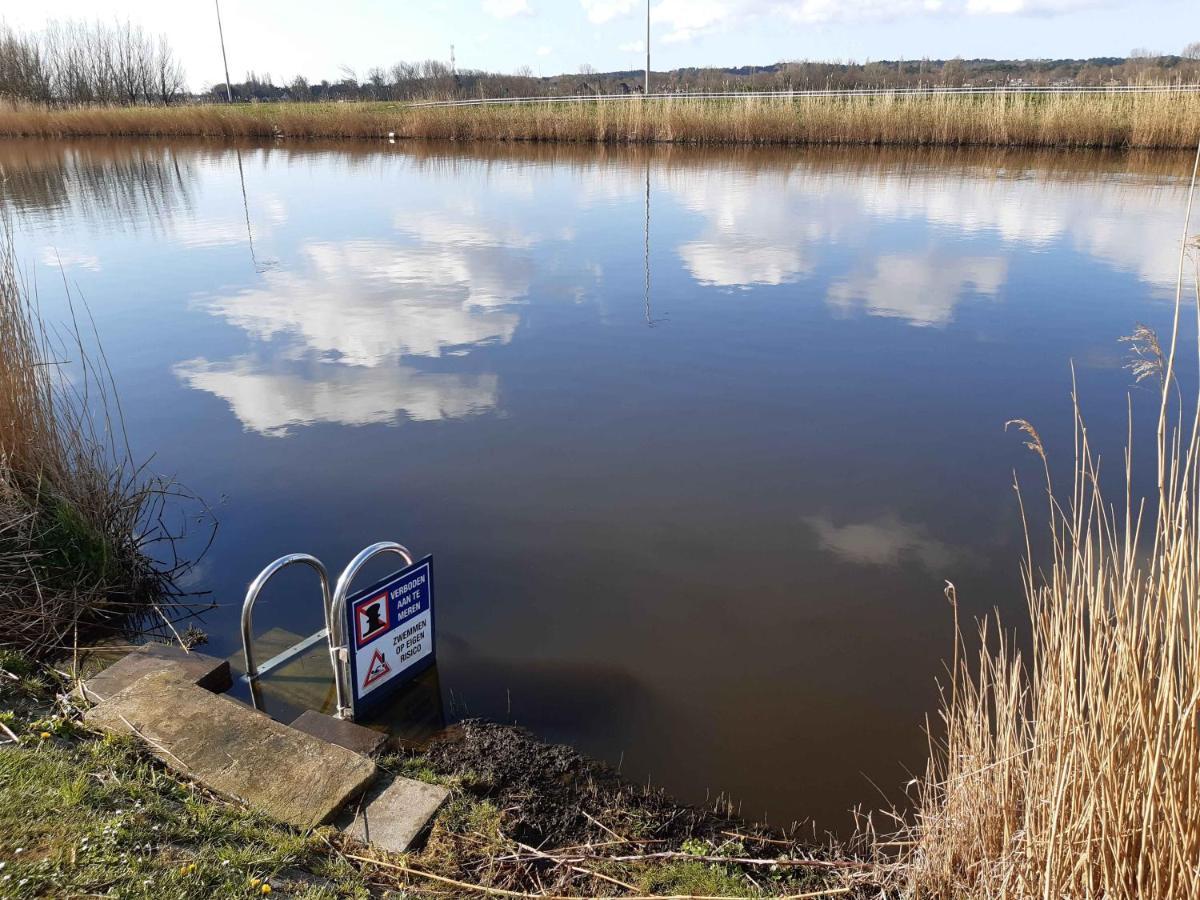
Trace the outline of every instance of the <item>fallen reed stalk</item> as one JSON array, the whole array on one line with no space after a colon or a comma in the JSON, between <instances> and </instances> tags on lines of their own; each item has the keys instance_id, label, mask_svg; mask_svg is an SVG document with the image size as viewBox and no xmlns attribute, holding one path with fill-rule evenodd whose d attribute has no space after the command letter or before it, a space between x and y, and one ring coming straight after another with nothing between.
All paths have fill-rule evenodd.
<instances>
[{"instance_id":1,"label":"fallen reed stalk","mask_svg":"<svg viewBox=\"0 0 1200 900\"><path fill-rule=\"evenodd\" d=\"M1042 551L1022 501L1027 541L1023 577L1031 628L1028 653L1022 654L997 620L980 624L977 649L972 652L959 632L950 682L942 700L943 735L932 745L929 769L917 783L917 811L899 867L908 896L972 898L1140 898L1170 900L1200 897L1200 396L1185 404L1189 386L1178 379L1188 227L1185 223L1172 330L1165 349L1146 328L1134 334L1134 376L1157 380L1159 413L1155 436L1156 494L1145 500L1135 498L1132 412L1124 462L1125 498L1113 506L1102 495L1099 462L1074 394L1075 449L1073 475L1065 496L1056 489L1043 440L1029 422L1015 422L1044 466L1048 561L1036 567L1035 550ZM1197 152L1186 223L1190 223L1200 152ZM1200 289L1196 287L1197 331L1200 335Z\"/></svg>"},{"instance_id":2,"label":"fallen reed stalk","mask_svg":"<svg viewBox=\"0 0 1200 900\"><path fill-rule=\"evenodd\" d=\"M0 136L58 138L101 136L339 139L421 138L466 141L480 140L626 144L645 143L786 145L826 144L1136 148L1191 148L1200 138L1200 93L1176 91L1135 93L969 94L761 97L724 99L678 98L600 102L585 100L562 103L505 104L469 107L418 107L395 103L301 103L60 108L15 103L0 108Z\"/></svg>"},{"instance_id":3,"label":"fallen reed stalk","mask_svg":"<svg viewBox=\"0 0 1200 900\"><path fill-rule=\"evenodd\" d=\"M11 221L0 216L0 645L37 658L76 646L81 633L124 626L156 611L175 629L164 609L179 613L181 596L173 581L189 565L174 555L174 538L162 517L169 503L184 495L171 482L146 475L134 462L124 437L123 419L102 352L90 350L74 320L68 333L69 349L49 337L15 261Z\"/></svg>"}]
</instances>

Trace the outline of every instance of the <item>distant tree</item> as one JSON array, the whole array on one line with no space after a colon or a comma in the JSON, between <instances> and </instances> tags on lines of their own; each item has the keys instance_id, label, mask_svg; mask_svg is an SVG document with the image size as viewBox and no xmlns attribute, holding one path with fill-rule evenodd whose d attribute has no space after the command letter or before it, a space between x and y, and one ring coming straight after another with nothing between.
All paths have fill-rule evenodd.
<instances>
[{"instance_id":1,"label":"distant tree","mask_svg":"<svg viewBox=\"0 0 1200 900\"><path fill-rule=\"evenodd\" d=\"M288 91L292 99L306 101L312 99L312 92L308 81L302 76L296 76L288 86Z\"/></svg>"},{"instance_id":2,"label":"distant tree","mask_svg":"<svg viewBox=\"0 0 1200 900\"><path fill-rule=\"evenodd\" d=\"M596 74L596 70L594 66L588 63L583 63L578 68L578 74L588 76Z\"/></svg>"},{"instance_id":3,"label":"distant tree","mask_svg":"<svg viewBox=\"0 0 1200 900\"><path fill-rule=\"evenodd\" d=\"M960 87L964 84L966 73L966 67L964 62L961 57L956 57L943 63L941 74L943 85L951 87Z\"/></svg>"},{"instance_id":4,"label":"distant tree","mask_svg":"<svg viewBox=\"0 0 1200 900\"><path fill-rule=\"evenodd\" d=\"M1181 55L1184 59L1195 60L1200 60L1200 41L1190 43L1182 50Z\"/></svg>"}]
</instances>

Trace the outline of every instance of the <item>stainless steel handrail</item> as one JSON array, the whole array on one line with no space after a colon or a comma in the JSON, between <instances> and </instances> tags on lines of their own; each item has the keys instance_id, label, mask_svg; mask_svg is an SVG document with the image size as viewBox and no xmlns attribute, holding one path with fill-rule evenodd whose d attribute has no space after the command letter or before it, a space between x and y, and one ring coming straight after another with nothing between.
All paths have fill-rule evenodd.
<instances>
[{"instance_id":1,"label":"stainless steel handrail","mask_svg":"<svg viewBox=\"0 0 1200 900\"><path fill-rule=\"evenodd\" d=\"M353 699L349 692L348 666L349 660L349 649L344 620L345 605L351 583L363 566L374 557L386 553L395 553L403 558L406 566L413 564L413 556L407 548L396 542L379 542L366 548L353 558L340 575L335 587L330 615L330 651L333 658L338 701L338 717L353 718Z\"/></svg>"},{"instance_id":2,"label":"stainless steel handrail","mask_svg":"<svg viewBox=\"0 0 1200 900\"><path fill-rule=\"evenodd\" d=\"M253 608L259 594L267 582L276 574L283 569L296 564L306 565L316 572L320 580L326 633L331 635L331 619L332 603L330 591L328 572L320 560L308 554L298 553L281 557L264 568L248 587L241 614L241 628L246 677L252 684L259 674L253 655L252 614ZM335 665L335 678L338 672Z\"/></svg>"}]
</instances>

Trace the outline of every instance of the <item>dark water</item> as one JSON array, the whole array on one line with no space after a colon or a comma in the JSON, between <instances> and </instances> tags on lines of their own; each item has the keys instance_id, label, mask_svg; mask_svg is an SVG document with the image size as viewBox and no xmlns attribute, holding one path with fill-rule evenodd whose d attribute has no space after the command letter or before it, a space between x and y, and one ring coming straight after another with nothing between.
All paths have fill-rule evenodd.
<instances>
[{"instance_id":1,"label":"dark water","mask_svg":"<svg viewBox=\"0 0 1200 900\"><path fill-rule=\"evenodd\" d=\"M61 268L91 306L119 387L134 448L212 503L221 522L215 544L191 584L214 592L210 652L233 654L242 591L261 566L285 552L312 551L336 570L366 543L391 538L438 557L440 682L449 714L511 718L696 802L724 791L750 816L842 827L848 807L893 796L925 755L923 731L952 631L942 583L954 580L967 612L1019 612L1020 527L1011 482L1014 468L1035 483L1036 468L1003 422L1018 415L1037 422L1052 452L1070 454L1069 361L1073 359L1095 433L1122 436L1129 379L1119 338L1140 321L1161 328L1169 319L1188 163L1176 157L824 151L709 152L346 146L246 146L0 143L4 203L17 211L19 252L49 314L62 314ZM273 589L258 608L257 625L309 633L320 626L319 604L300 576Z\"/></svg>"}]
</instances>

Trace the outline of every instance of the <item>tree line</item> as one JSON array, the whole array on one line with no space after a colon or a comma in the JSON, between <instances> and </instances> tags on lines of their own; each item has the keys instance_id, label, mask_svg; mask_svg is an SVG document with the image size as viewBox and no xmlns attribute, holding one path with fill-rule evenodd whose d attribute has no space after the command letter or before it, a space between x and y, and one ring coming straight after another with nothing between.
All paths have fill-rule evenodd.
<instances>
[{"instance_id":1,"label":"tree line","mask_svg":"<svg viewBox=\"0 0 1200 900\"><path fill-rule=\"evenodd\" d=\"M791 61L769 65L728 68L685 68L653 73L653 92L722 91L774 91L822 89L934 87L1100 86L1145 83L1200 83L1200 45L1191 45L1178 55L1164 55L1138 50L1125 57L1050 60L932 59L863 62ZM234 98L242 101L416 100L427 99L641 93L644 76L640 70L600 72L585 64L575 73L535 76L527 65L510 74L464 69L453 70L445 61L429 60L370 69L362 79L354 70L343 66L341 79L314 82L300 76L280 85L251 71L243 82L231 85ZM214 101L225 99L225 84L214 85L207 96Z\"/></svg>"},{"instance_id":2,"label":"tree line","mask_svg":"<svg viewBox=\"0 0 1200 900\"><path fill-rule=\"evenodd\" d=\"M0 23L0 97L40 103L129 105L154 103L167 104L183 96L186 90L185 72L164 35L153 36L128 21L113 23L71 21L51 23L39 33L20 32Z\"/></svg>"}]
</instances>

